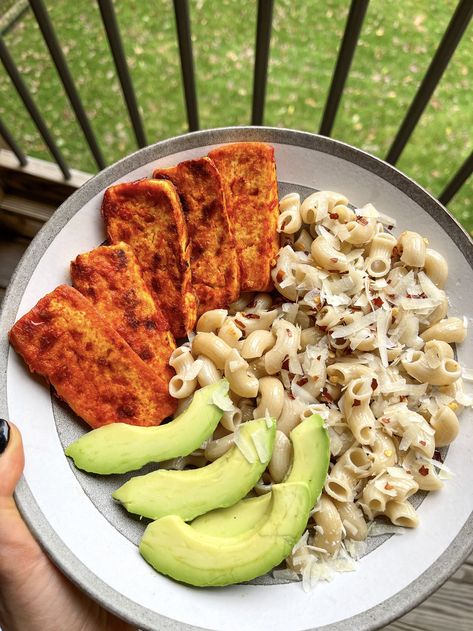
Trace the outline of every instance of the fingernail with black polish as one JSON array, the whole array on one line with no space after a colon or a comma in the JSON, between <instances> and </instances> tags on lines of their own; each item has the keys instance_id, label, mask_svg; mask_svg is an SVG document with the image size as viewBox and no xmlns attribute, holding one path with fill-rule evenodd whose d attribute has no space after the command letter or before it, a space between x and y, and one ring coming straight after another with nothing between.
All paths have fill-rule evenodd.
<instances>
[{"instance_id":1,"label":"fingernail with black polish","mask_svg":"<svg viewBox=\"0 0 473 631\"><path fill-rule=\"evenodd\" d=\"M8 423L5 419L0 419L0 456L4 452L8 444L10 435L10 428Z\"/></svg>"}]
</instances>

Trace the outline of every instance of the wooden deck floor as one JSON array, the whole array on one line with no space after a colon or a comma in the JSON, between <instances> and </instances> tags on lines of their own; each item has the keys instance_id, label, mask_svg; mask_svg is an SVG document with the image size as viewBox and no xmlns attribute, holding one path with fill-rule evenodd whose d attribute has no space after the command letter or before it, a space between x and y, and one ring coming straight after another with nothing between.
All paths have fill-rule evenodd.
<instances>
[{"instance_id":1,"label":"wooden deck floor","mask_svg":"<svg viewBox=\"0 0 473 631\"><path fill-rule=\"evenodd\" d=\"M415 609L384 629L384 631L473 631L473 554L464 565L433 595ZM0 303L3 297L10 278L18 262L29 244L29 240L22 237L17 237L3 232L0 236Z\"/></svg>"}]
</instances>

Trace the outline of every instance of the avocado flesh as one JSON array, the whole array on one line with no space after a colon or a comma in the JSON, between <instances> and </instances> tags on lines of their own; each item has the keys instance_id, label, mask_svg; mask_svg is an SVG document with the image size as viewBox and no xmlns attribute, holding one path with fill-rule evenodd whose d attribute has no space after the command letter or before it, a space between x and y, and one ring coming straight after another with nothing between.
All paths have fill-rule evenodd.
<instances>
[{"instance_id":1,"label":"avocado flesh","mask_svg":"<svg viewBox=\"0 0 473 631\"><path fill-rule=\"evenodd\" d=\"M319 497L326 479L330 458L330 450L328 433L324 427L324 421L319 415L315 414L305 420L292 430L290 437L293 447L293 464L284 482L303 482L307 483L310 495L310 504L312 509ZM191 526L200 532L210 535L224 537L237 535L257 526L262 520L267 519L271 506L271 492L262 496L244 499L233 506L212 511L199 517L192 522ZM273 490L279 486L274 484Z\"/></svg>"},{"instance_id":2,"label":"avocado flesh","mask_svg":"<svg viewBox=\"0 0 473 631\"><path fill-rule=\"evenodd\" d=\"M290 435L294 453L292 466L284 482L305 481L308 485L310 493L311 508L315 505L322 491L326 478L330 461L330 442L328 433L324 425L324 421L320 415L313 414L293 429Z\"/></svg>"},{"instance_id":3,"label":"avocado flesh","mask_svg":"<svg viewBox=\"0 0 473 631\"><path fill-rule=\"evenodd\" d=\"M142 427L121 423L110 424L91 431L67 447L65 453L74 460L75 466L85 471L104 475L109 474L123 473L139 469L148 463L164 461L173 458L190 454L200 446L213 433L223 414L223 410L214 402L227 395L229 387L228 381L223 379L218 382L196 391L190 405L183 413L167 424L154 427Z\"/></svg>"},{"instance_id":4,"label":"avocado flesh","mask_svg":"<svg viewBox=\"0 0 473 631\"><path fill-rule=\"evenodd\" d=\"M254 486L266 468L271 457L275 437L276 425L273 418L268 424L265 418L243 423L239 429L239 443L241 449L235 445L225 454L207 466L197 469L180 471L160 470L141 476L134 477L113 493L113 498L121 502L129 512L153 519L158 519L167 515L176 515L187 521L216 508L231 506L247 494Z\"/></svg>"},{"instance_id":5,"label":"avocado flesh","mask_svg":"<svg viewBox=\"0 0 473 631\"><path fill-rule=\"evenodd\" d=\"M271 494L270 509L268 516L259 526L239 535L230 537L216 537L200 532L175 515L164 517L152 523L147 527L140 544L140 552L147 562L160 572L182 582L197 586L222 586L250 580L269 571L285 559L300 538L306 526L310 510L310 493L306 483L283 483L275 486Z\"/></svg>"},{"instance_id":6,"label":"avocado flesh","mask_svg":"<svg viewBox=\"0 0 473 631\"><path fill-rule=\"evenodd\" d=\"M268 518L271 507L271 502L272 496L270 492L264 495L241 500L232 506L213 510L196 518L190 525L198 532L217 537L231 537L243 534L247 531L256 527L263 521Z\"/></svg>"}]
</instances>

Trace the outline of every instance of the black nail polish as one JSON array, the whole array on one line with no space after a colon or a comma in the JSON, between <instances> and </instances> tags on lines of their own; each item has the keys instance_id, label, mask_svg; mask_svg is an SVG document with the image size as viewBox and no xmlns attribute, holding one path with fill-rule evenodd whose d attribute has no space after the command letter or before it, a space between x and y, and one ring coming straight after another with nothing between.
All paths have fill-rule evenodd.
<instances>
[{"instance_id":1,"label":"black nail polish","mask_svg":"<svg viewBox=\"0 0 473 631\"><path fill-rule=\"evenodd\" d=\"M8 423L5 419L0 419L0 456L4 452L8 444L9 440L10 432L10 428Z\"/></svg>"}]
</instances>

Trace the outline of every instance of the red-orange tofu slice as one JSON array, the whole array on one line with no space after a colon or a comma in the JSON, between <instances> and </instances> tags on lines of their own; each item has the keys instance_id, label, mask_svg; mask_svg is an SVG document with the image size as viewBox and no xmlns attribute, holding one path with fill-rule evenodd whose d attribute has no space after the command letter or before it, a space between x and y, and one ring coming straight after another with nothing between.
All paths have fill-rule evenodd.
<instances>
[{"instance_id":1,"label":"red-orange tofu slice","mask_svg":"<svg viewBox=\"0 0 473 631\"><path fill-rule=\"evenodd\" d=\"M220 175L212 161L205 157L200 159L183 162L175 167L155 170L152 177L167 179L173 183L179 195L187 225L190 245L192 281L198 300L198 315L212 309L225 307L238 298L240 286L239 279L239 268L233 231L228 217Z\"/></svg>"},{"instance_id":2,"label":"red-orange tofu slice","mask_svg":"<svg viewBox=\"0 0 473 631\"><path fill-rule=\"evenodd\" d=\"M240 281L241 291L266 291L272 288L270 271L274 263L279 247L279 241L277 231L278 209L278 194L274 150L271 146L263 143L241 143L222 145L209 153L221 176L226 198L228 214L233 225L241 271Z\"/></svg>"},{"instance_id":3,"label":"red-orange tofu slice","mask_svg":"<svg viewBox=\"0 0 473 631\"><path fill-rule=\"evenodd\" d=\"M170 355L176 346L175 341L164 316L154 301L149 290L144 281L138 264L132 249L125 242L110 246L102 246L78 256L71 264L71 275L74 287L92 302L97 310L131 347L153 370L158 377L163 379L166 388L174 372L168 364Z\"/></svg>"},{"instance_id":4,"label":"red-orange tofu slice","mask_svg":"<svg viewBox=\"0 0 473 631\"><path fill-rule=\"evenodd\" d=\"M151 291L154 299L161 308L175 337L181 337L194 328L196 318L197 304L191 281L190 257L186 224L177 192L173 184L169 181L148 179L120 184L110 187L105 193L102 206L102 212L110 241L114 244L124 241L131 246L139 263L144 279Z\"/></svg>"},{"instance_id":5,"label":"red-orange tofu slice","mask_svg":"<svg viewBox=\"0 0 473 631\"><path fill-rule=\"evenodd\" d=\"M18 321L10 331L10 342L27 364L30 370L43 376L53 385L58 395L69 404L71 408L93 428L116 422L145 426L156 425L175 411L177 401L172 399L152 370L131 348L97 311L89 301L72 287L61 285L39 301L35 307Z\"/></svg>"}]
</instances>

